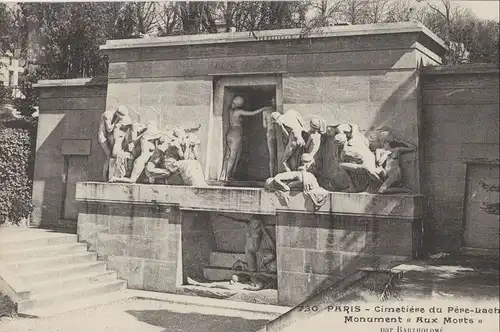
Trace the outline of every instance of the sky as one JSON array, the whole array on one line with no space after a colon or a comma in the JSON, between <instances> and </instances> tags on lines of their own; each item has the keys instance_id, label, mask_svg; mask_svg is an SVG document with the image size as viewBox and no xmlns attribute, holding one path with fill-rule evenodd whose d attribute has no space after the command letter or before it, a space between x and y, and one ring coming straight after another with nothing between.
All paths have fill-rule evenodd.
<instances>
[{"instance_id":1,"label":"sky","mask_svg":"<svg viewBox=\"0 0 500 332\"><path fill-rule=\"evenodd\" d=\"M466 1L462 1L454 0L453 3L456 4L462 8L467 8L469 9L479 17L477 18L494 20L499 22L500 2L499 0L482 1L470 0Z\"/></svg>"},{"instance_id":2,"label":"sky","mask_svg":"<svg viewBox=\"0 0 500 332\"><path fill-rule=\"evenodd\" d=\"M500 20L499 15L500 17L500 0L451 0L453 4L455 4L463 8L468 8L474 13L481 19L490 19L499 22ZM428 0L429 2L438 6L441 4L441 0ZM30 1L28 0L20 0L20 2ZM51 0L41 0L45 2L49 2ZM4 2L4 0L0 0L0 2ZM62 0L56 0L60 2ZM416 3L419 0L415 0Z\"/></svg>"}]
</instances>

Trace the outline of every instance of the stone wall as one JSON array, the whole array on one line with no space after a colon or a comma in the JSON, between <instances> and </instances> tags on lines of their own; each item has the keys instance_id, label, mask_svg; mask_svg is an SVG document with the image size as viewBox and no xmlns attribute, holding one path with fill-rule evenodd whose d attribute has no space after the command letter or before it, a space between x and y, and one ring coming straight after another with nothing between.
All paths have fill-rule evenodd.
<instances>
[{"instance_id":1,"label":"stone wall","mask_svg":"<svg viewBox=\"0 0 500 332\"><path fill-rule=\"evenodd\" d=\"M423 178L425 182L425 188L423 192L428 198L427 216L425 220L426 232L426 245L431 252L442 251L457 251L462 244L467 165L471 163L492 163L498 165L499 159L499 70L493 66L483 65L466 65L462 66L445 66L425 69L423 79L423 121L425 161L423 169Z\"/></svg>"},{"instance_id":2,"label":"stone wall","mask_svg":"<svg viewBox=\"0 0 500 332\"><path fill-rule=\"evenodd\" d=\"M245 252L246 236L244 220L248 220L252 215L259 215L266 225L271 238L276 239L278 303L284 305L296 305L320 289L337 281L361 268L389 268L403 261L421 257L421 195L379 195L332 193L324 210L313 211L304 195L295 195L288 206L282 205L274 194L255 188L234 188L218 187L198 188L175 186L116 184L84 182L77 185L77 200L82 203L78 219L78 240L88 242L90 250L98 252L98 259L107 261L111 269L118 271L118 277L128 281L129 288L181 293L187 276L197 279L204 279L204 268L211 267L211 254L241 254ZM355 204L350 204L356 195L359 196Z\"/></svg>"},{"instance_id":3,"label":"stone wall","mask_svg":"<svg viewBox=\"0 0 500 332\"><path fill-rule=\"evenodd\" d=\"M33 194L35 209L32 215L31 223L36 226L69 228L75 230L78 211L74 198L76 182L101 179L102 167L104 159L104 154L97 141L97 133L100 117L105 107L107 90L106 79L92 79L58 80L41 81L37 84L40 100L39 104L40 112L38 124Z\"/></svg>"},{"instance_id":4,"label":"stone wall","mask_svg":"<svg viewBox=\"0 0 500 332\"><path fill-rule=\"evenodd\" d=\"M109 63L107 109L114 108L119 104L130 106L135 111L137 120L161 119L163 126L189 127L196 123L204 124L199 134L202 141L200 160L206 171L207 180L217 180L223 159L225 127L217 99L219 80L229 77L236 78L241 82L259 77L268 78L278 76L277 90L277 109L284 112L293 108L307 118L312 115L322 116L329 124L355 122L364 130L379 126L389 126L394 128L396 136L419 146L419 117L420 111L419 68L424 65L440 64L444 49L442 42L424 27L416 23L398 23L363 26L338 27L299 38L300 30L294 29L257 32L257 40L246 33L159 38L152 40L123 40L109 41L101 47L109 55ZM420 192L419 153L402 156L403 172L410 188L416 192Z\"/></svg>"},{"instance_id":5,"label":"stone wall","mask_svg":"<svg viewBox=\"0 0 500 332\"><path fill-rule=\"evenodd\" d=\"M408 220L384 218L356 217L350 216L279 213L277 217L278 285L278 300L281 305L295 305L302 302L306 298L344 278L361 268L373 268L388 269L408 259L416 258L420 249L418 245L419 240L413 238L414 234L419 234L418 227L420 220Z\"/></svg>"},{"instance_id":6,"label":"stone wall","mask_svg":"<svg viewBox=\"0 0 500 332\"><path fill-rule=\"evenodd\" d=\"M177 286L182 283L182 265L181 226L180 211L174 208L146 205L114 204L110 203L104 204L89 203L82 204L78 219L78 231L79 241L88 242L89 250L97 252L99 260L107 261L110 269L117 271L119 278L127 280L128 288L154 291L175 292Z\"/></svg>"}]
</instances>

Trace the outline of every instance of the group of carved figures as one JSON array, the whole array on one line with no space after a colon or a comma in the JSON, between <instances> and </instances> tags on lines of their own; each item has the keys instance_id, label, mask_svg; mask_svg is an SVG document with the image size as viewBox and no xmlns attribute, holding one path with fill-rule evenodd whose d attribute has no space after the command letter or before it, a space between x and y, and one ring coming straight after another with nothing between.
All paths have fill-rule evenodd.
<instances>
[{"instance_id":1,"label":"group of carved figures","mask_svg":"<svg viewBox=\"0 0 500 332\"><path fill-rule=\"evenodd\" d=\"M329 140L333 143L333 148L327 153L336 154L339 168L348 174L347 187L340 188L322 182L323 186L333 191L356 192L367 191L367 185L360 185L359 177L371 180L370 188L378 193L393 193L410 192L401 185L402 175L399 159L401 154L414 151L416 147L410 143L395 139L389 128L380 128L376 139L378 144L371 144L370 140L362 134L356 124L341 124L328 127L323 119L315 117L305 121L297 111L289 110L283 114L276 111L274 97L270 106L251 111L244 110L244 99L238 96L233 99L229 114L230 125L226 138L226 150L223 167L219 180L226 181L230 180L234 173L241 154L243 137L243 118L262 114L269 154L269 170L271 177L265 183L265 189L281 192L287 192L294 188L300 188L311 197L315 205L321 205L327 193L320 185L322 181L320 171L322 160L320 151L324 143ZM278 142L282 143L282 150L278 153ZM275 172L278 167L282 172Z\"/></svg>"},{"instance_id":2,"label":"group of carved figures","mask_svg":"<svg viewBox=\"0 0 500 332\"><path fill-rule=\"evenodd\" d=\"M266 130L266 138L269 155L269 170L271 177L265 181L265 189L276 193L288 203L290 199L288 193L293 189L301 190L310 197L316 207L321 207L330 191L358 192L367 190L366 179L377 193L390 193L409 192L401 185L402 175L399 158L401 154L413 151L417 148L410 143L395 139L389 128L380 128L375 138L363 135L355 124L341 124L328 127L323 119L315 117L305 121L297 111L289 110L283 114L276 111L274 97L270 106L251 111L244 109L245 100L238 96L232 100L229 115L229 129L226 135L226 148L223 167L219 180L228 181L233 177L242 150L244 117L255 116L262 113L263 126ZM201 127L160 131L154 121L143 124L133 122L126 107L121 106L114 110L107 110L101 117L98 139L107 157L103 170L105 181L132 183L139 182L199 186L207 186L197 155L197 148L201 141L194 133ZM226 281L203 283L188 278L188 283L194 285L239 290L256 290L275 287L275 278L268 276L276 273L276 248L262 221L254 217L247 221L246 248L246 262L238 261L232 266L235 271L232 280ZM347 185L339 189L337 185L324 179L321 171L331 159L338 161L336 167L347 174ZM334 156L328 161L324 159L326 155Z\"/></svg>"},{"instance_id":3,"label":"group of carved figures","mask_svg":"<svg viewBox=\"0 0 500 332\"><path fill-rule=\"evenodd\" d=\"M197 158L197 148L200 143L198 137L193 133L201 127L183 129L177 128L160 132L155 121L150 121L146 124L134 123L131 119L128 109L124 106L120 106L115 110L106 110L101 117L98 138L99 142L107 157L103 170L103 177L110 182L118 182L133 183L138 182L201 186L207 186L200 164Z\"/></svg>"}]
</instances>

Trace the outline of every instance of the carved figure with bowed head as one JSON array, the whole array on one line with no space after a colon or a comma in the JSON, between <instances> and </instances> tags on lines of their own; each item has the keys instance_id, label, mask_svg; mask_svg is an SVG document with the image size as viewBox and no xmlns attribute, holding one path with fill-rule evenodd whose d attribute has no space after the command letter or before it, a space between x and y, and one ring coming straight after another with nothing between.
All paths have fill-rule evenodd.
<instances>
[{"instance_id":1,"label":"carved figure with bowed head","mask_svg":"<svg viewBox=\"0 0 500 332\"><path fill-rule=\"evenodd\" d=\"M219 179L223 181L228 181L234 174L241 153L243 134L243 130L242 125L244 116L254 116L262 112L262 109L254 111L247 111L242 108L244 104L244 98L238 96L233 99L229 115L229 130L226 136L226 152L225 154L223 168Z\"/></svg>"},{"instance_id":2,"label":"carved figure with bowed head","mask_svg":"<svg viewBox=\"0 0 500 332\"><path fill-rule=\"evenodd\" d=\"M313 158L315 157L319 150L321 146L321 142L322 136L326 131L326 124L324 120L318 117L314 117L309 121L310 125L309 136L308 140L305 146L304 153L308 154Z\"/></svg>"},{"instance_id":3,"label":"carved figure with bowed head","mask_svg":"<svg viewBox=\"0 0 500 332\"><path fill-rule=\"evenodd\" d=\"M384 168L385 180L377 192L382 193L409 192L409 190L400 187L396 189L394 186L401 185L402 176L399 158L401 154L416 151L416 147L412 144L407 142L397 141L390 132L385 131L380 134L380 141L383 146L381 149L376 149L375 153L377 162L378 165Z\"/></svg>"},{"instance_id":4,"label":"carved figure with bowed head","mask_svg":"<svg viewBox=\"0 0 500 332\"><path fill-rule=\"evenodd\" d=\"M112 133L114 124L117 118L115 114L117 110L113 109L104 112L101 117L98 132L98 141L100 145L104 151L106 156L106 160L104 164L103 171L103 178L108 181L109 165L109 158L110 158L114 143L113 142L113 137Z\"/></svg>"},{"instance_id":5,"label":"carved figure with bowed head","mask_svg":"<svg viewBox=\"0 0 500 332\"><path fill-rule=\"evenodd\" d=\"M367 175L373 180L381 184L380 174L383 174L383 168L376 168L375 157L363 140L354 136L349 140L345 133L340 133L334 136L334 142L340 146L341 146L341 153L340 158L341 162L339 166L346 171L349 176L349 187L345 190L348 192L357 192L356 186L354 184L353 174Z\"/></svg>"},{"instance_id":6,"label":"carved figure with bowed head","mask_svg":"<svg viewBox=\"0 0 500 332\"><path fill-rule=\"evenodd\" d=\"M306 131L304 122L302 118L299 113L293 110L289 110L284 114L277 112L273 112L271 115L271 119L281 128L281 132L288 138L288 142L286 147L281 161L282 165L287 172L291 171L289 160L298 149L305 146L305 142L301 134Z\"/></svg>"}]
</instances>

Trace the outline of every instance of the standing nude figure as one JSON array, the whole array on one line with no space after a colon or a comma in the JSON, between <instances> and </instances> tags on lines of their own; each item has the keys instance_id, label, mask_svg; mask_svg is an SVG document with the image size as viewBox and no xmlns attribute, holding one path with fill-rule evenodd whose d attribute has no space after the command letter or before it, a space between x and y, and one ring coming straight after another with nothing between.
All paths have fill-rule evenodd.
<instances>
[{"instance_id":1,"label":"standing nude figure","mask_svg":"<svg viewBox=\"0 0 500 332\"><path fill-rule=\"evenodd\" d=\"M241 154L243 131L242 124L244 116L254 116L262 112L262 109L254 111L247 111L243 109L244 99L238 96L233 99L229 115L230 128L226 136L226 150L223 167L219 180L228 181L233 176L239 159Z\"/></svg>"},{"instance_id":2,"label":"standing nude figure","mask_svg":"<svg viewBox=\"0 0 500 332\"><path fill-rule=\"evenodd\" d=\"M299 113L293 110L288 110L285 114L281 114L278 112L272 112L271 117L272 121L280 126L282 133L288 138L288 142L280 162L287 172L292 171L289 165L289 161L293 154L300 148L305 146L305 142L301 134L306 131L304 122L302 118Z\"/></svg>"},{"instance_id":3,"label":"standing nude figure","mask_svg":"<svg viewBox=\"0 0 500 332\"><path fill-rule=\"evenodd\" d=\"M393 187L396 185L401 185L402 176L399 158L401 154L416 151L416 147L412 143L397 141L390 132L385 131L380 134L380 141L383 145L383 147L375 150L376 160L378 165L384 168L385 180L379 189L377 193L385 193L408 192L410 190L400 187Z\"/></svg>"},{"instance_id":4,"label":"standing nude figure","mask_svg":"<svg viewBox=\"0 0 500 332\"><path fill-rule=\"evenodd\" d=\"M276 174L276 169L277 147L276 132L274 123L271 117L272 113L276 111L275 96L271 100L272 106L268 106L261 108L263 117L263 126L266 130L266 136L267 144L269 155L269 169L271 178Z\"/></svg>"}]
</instances>

